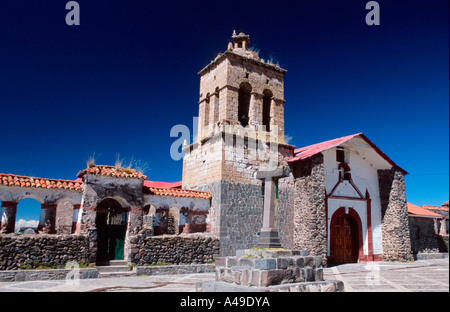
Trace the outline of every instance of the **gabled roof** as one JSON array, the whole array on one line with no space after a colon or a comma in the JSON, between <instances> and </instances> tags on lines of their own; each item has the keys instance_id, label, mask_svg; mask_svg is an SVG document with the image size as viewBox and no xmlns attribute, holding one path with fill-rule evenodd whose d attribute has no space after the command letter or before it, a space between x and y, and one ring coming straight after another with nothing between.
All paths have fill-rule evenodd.
<instances>
[{"instance_id":1,"label":"gabled roof","mask_svg":"<svg viewBox=\"0 0 450 312\"><path fill-rule=\"evenodd\" d=\"M122 178L130 178L147 179L148 177L142 173L134 169L124 168L114 166L100 165L91 165L85 169L80 171L76 177L81 178L87 173L95 175L99 175L115 177Z\"/></svg>"},{"instance_id":2,"label":"gabled roof","mask_svg":"<svg viewBox=\"0 0 450 312\"><path fill-rule=\"evenodd\" d=\"M29 188L59 189L71 190L78 191L82 191L82 182L78 181L55 179L40 178L36 177L23 176L11 174L6 174L0 173L0 184L6 186L13 186Z\"/></svg>"},{"instance_id":3,"label":"gabled roof","mask_svg":"<svg viewBox=\"0 0 450 312\"><path fill-rule=\"evenodd\" d=\"M409 203L407 203L408 208L408 212L411 216L412 215L420 217L426 217L443 218L443 216L441 215L428 210L429 209L422 208L413 204Z\"/></svg>"},{"instance_id":4,"label":"gabled roof","mask_svg":"<svg viewBox=\"0 0 450 312\"><path fill-rule=\"evenodd\" d=\"M288 162L293 162L306 159L320 153L324 151L341 145L357 137L362 139L375 150L378 155L389 163L391 166L400 168L400 169L404 174L408 174L405 170L397 166L396 164L362 133L354 134L330 140L300 148L294 149L294 157L288 160Z\"/></svg>"}]
</instances>

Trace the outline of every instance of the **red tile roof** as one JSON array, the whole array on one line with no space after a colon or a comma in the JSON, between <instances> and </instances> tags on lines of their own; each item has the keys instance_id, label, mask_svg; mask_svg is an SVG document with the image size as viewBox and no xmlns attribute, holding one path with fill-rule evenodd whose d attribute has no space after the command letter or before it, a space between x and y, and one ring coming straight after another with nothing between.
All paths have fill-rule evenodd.
<instances>
[{"instance_id":1,"label":"red tile roof","mask_svg":"<svg viewBox=\"0 0 450 312\"><path fill-rule=\"evenodd\" d=\"M447 206L436 206L422 205L422 208L433 210L437 210L449 212L449 207Z\"/></svg>"},{"instance_id":2,"label":"red tile roof","mask_svg":"<svg viewBox=\"0 0 450 312\"><path fill-rule=\"evenodd\" d=\"M383 158L390 164L394 167L398 167L390 158L386 155L373 143L362 133L358 133L347 136L322 142L304 147L295 149L294 152L294 157L288 160L288 162L293 162L306 159L312 156L320 153L324 151L338 146L358 136L364 140ZM409 174L405 170L399 167L401 171L405 174Z\"/></svg>"},{"instance_id":3,"label":"red tile roof","mask_svg":"<svg viewBox=\"0 0 450 312\"><path fill-rule=\"evenodd\" d=\"M22 176L10 174L6 174L0 173L0 185L9 186L13 186L33 188L58 189L62 189L80 191L82 190L82 182L80 181L65 180L55 179L50 179L34 177Z\"/></svg>"},{"instance_id":4,"label":"red tile roof","mask_svg":"<svg viewBox=\"0 0 450 312\"><path fill-rule=\"evenodd\" d=\"M212 197L210 193L202 191L174 188L164 188L148 187L144 187L144 193L147 194L165 196L183 197L196 198L200 198L209 199Z\"/></svg>"},{"instance_id":5,"label":"red tile roof","mask_svg":"<svg viewBox=\"0 0 450 312\"><path fill-rule=\"evenodd\" d=\"M132 178L147 179L148 177L142 173L134 169L124 168L112 166L100 165L91 165L85 169L80 171L76 177L81 178L87 173L96 175L100 175L116 177L123 178Z\"/></svg>"},{"instance_id":6,"label":"red tile roof","mask_svg":"<svg viewBox=\"0 0 450 312\"><path fill-rule=\"evenodd\" d=\"M182 184L182 181L174 182L165 182L151 181L147 180L143 182L145 187L165 188L181 188Z\"/></svg>"},{"instance_id":7,"label":"red tile roof","mask_svg":"<svg viewBox=\"0 0 450 312\"><path fill-rule=\"evenodd\" d=\"M426 217L430 217L443 218L443 216L433 212L421 207L419 207L413 204L409 203L407 203L408 209L408 213L412 215L422 216Z\"/></svg>"}]
</instances>

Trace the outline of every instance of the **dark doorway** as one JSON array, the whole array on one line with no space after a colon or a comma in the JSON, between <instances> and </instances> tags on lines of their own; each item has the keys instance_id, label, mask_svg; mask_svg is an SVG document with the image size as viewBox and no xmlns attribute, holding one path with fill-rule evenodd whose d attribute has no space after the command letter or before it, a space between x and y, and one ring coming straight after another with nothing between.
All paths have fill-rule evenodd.
<instances>
[{"instance_id":1,"label":"dark doorway","mask_svg":"<svg viewBox=\"0 0 450 312\"><path fill-rule=\"evenodd\" d=\"M355 221L351 215L347 214L342 214L339 216L337 216L331 231L333 231L332 239L331 243L332 253L333 254L332 259L332 264L352 263L356 263L358 260L358 252L359 248L358 241L358 230L357 225Z\"/></svg>"},{"instance_id":2,"label":"dark doorway","mask_svg":"<svg viewBox=\"0 0 450 312\"><path fill-rule=\"evenodd\" d=\"M97 209L96 221L97 231L97 264L108 264L110 260L124 260L124 247L127 224L127 212L115 199L105 199L98 204Z\"/></svg>"}]
</instances>

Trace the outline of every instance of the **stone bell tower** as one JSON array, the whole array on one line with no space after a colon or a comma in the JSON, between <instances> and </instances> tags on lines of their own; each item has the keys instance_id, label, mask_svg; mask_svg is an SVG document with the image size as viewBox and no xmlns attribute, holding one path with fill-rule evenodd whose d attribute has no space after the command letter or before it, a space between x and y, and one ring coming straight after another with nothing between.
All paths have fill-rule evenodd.
<instances>
[{"instance_id":1,"label":"stone bell tower","mask_svg":"<svg viewBox=\"0 0 450 312\"><path fill-rule=\"evenodd\" d=\"M284 143L284 76L287 71L278 66L259 58L258 53L249 49L250 43L249 36L243 33L238 35L234 32L232 36L233 43L229 43L227 51L219 55L207 66L199 72L200 78L199 123L198 139L202 140L215 134L219 130L221 125L227 125L247 127L255 132L267 131L266 135L272 134L278 143Z\"/></svg>"},{"instance_id":2,"label":"stone bell tower","mask_svg":"<svg viewBox=\"0 0 450 312\"><path fill-rule=\"evenodd\" d=\"M208 191L212 194L211 223L211 231L220 237L222 255L233 254L235 250L255 246L258 242L263 221L264 205L264 180L259 177L258 172L279 168L293 152L294 147L284 143L284 76L287 71L274 64L265 61L259 57L257 52L251 50L249 35L234 32L227 50L219 55L208 65L199 72L200 82L199 116L198 135L193 144L182 147L185 154L183 165L183 188L190 188Z\"/></svg>"}]
</instances>

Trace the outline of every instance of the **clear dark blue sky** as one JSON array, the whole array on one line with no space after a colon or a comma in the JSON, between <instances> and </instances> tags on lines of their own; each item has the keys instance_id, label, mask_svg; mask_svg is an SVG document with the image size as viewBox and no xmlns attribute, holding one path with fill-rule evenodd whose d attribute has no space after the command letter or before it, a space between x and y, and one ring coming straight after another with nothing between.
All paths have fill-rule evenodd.
<instances>
[{"instance_id":1,"label":"clear dark blue sky","mask_svg":"<svg viewBox=\"0 0 450 312\"><path fill-rule=\"evenodd\" d=\"M126 160L134 159L149 164L147 174L152 181L181 181L182 162L170 159L170 147L176 138L170 138L170 129L177 124L192 126L192 117L198 115L199 81L197 73L219 53L225 51L233 29L250 34L252 43L259 50L262 58L273 58L289 71L285 77L286 133L293 137L292 143L298 147L362 131L391 158L410 173L407 179L407 200L415 204L440 205L449 198L449 0L395 1L380 0L381 25L368 27L365 22L367 1L310 0L306 1L263 1L259 0L221 1L79 0L82 25L68 27L65 22L65 0L3 0L0 7L0 83L1 127L0 172L51 178L75 179L78 171L84 168L89 157L95 153L96 163L113 165L118 154Z\"/></svg>"}]
</instances>

